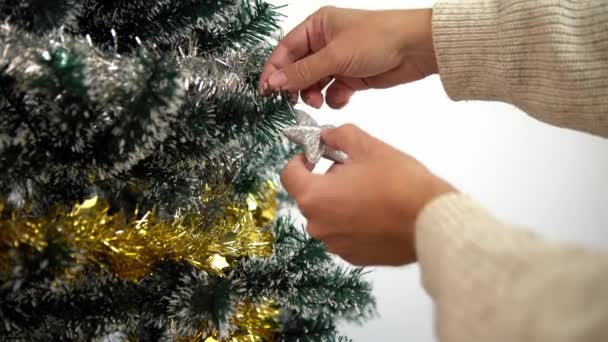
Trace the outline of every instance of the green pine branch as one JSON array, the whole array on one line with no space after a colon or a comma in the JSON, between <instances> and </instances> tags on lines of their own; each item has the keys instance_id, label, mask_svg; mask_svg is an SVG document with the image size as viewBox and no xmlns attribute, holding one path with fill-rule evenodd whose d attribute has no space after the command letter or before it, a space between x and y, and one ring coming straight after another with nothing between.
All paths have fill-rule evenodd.
<instances>
[{"instance_id":1,"label":"green pine branch","mask_svg":"<svg viewBox=\"0 0 608 342\"><path fill-rule=\"evenodd\" d=\"M203 325L209 328L208 332L217 331L224 335L235 329L229 322L236 307L240 289L227 279L208 275L203 272L194 271L191 266L167 262L156 267L151 275L138 283L120 280L103 273L89 273L62 288L54 288L51 281L41 282L26 288L0 290L0 318L4 321L0 328L0 336L23 340L45 341L50 340L92 340L113 333L119 332L127 336L136 336L140 339L146 336L170 336L177 333L183 336L195 335Z\"/></svg>"},{"instance_id":2,"label":"green pine branch","mask_svg":"<svg viewBox=\"0 0 608 342\"><path fill-rule=\"evenodd\" d=\"M301 316L297 311L287 311L282 313L281 318L281 328L276 337L277 342L353 342L345 336L340 336L334 321L334 317L324 314L309 318Z\"/></svg>"},{"instance_id":3,"label":"green pine branch","mask_svg":"<svg viewBox=\"0 0 608 342\"><path fill-rule=\"evenodd\" d=\"M38 341L51 340L91 340L104 334L117 330L121 322L128 322L133 314L137 312L138 308L134 303L141 303L145 293L132 283L117 280L110 277L95 275L78 282L69 288L52 290L50 283L41 283L22 291L14 291L5 293L0 304L0 313L5 324L0 325L0 336L6 337L10 336L14 339Z\"/></svg>"},{"instance_id":4,"label":"green pine branch","mask_svg":"<svg viewBox=\"0 0 608 342\"><path fill-rule=\"evenodd\" d=\"M170 48L181 42L190 38L192 31L202 23L219 21L230 13L238 0L186 0L182 1L160 0L155 1L139 0L84 0L76 19L69 29L73 33L80 36L89 35L95 44L109 48L117 47L120 52L132 51L138 48L141 43L147 46L161 46Z\"/></svg>"},{"instance_id":5,"label":"green pine branch","mask_svg":"<svg viewBox=\"0 0 608 342\"><path fill-rule=\"evenodd\" d=\"M274 6L261 0L246 0L241 2L241 5L237 12L233 14L233 19L219 25L215 24L202 25L198 28L194 30L194 45L202 52L216 52L239 46L253 46L259 44L269 37L280 28L279 23L279 19L281 15L278 11L281 7Z\"/></svg>"},{"instance_id":6,"label":"green pine branch","mask_svg":"<svg viewBox=\"0 0 608 342\"><path fill-rule=\"evenodd\" d=\"M22 29L32 32L41 33L54 28L59 28L71 19L75 14L76 0L3 0L0 4L0 21L5 21Z\"/></svg>"},{"instance_id":7,"label":"green pine branch","mask_svg":"<svg viewBox=\"0 0 608 342\"><path fill-rule=\"evenodd\" d=\"M31 215L46 215L54 203L68 207L95 193L111 203L112 210L159 209L161 215L172 216L178 210L186 210L207 218L210 226L229 204L261 189L265 181L274 178L286 160L300 149L280 139L280 131L294 119L284 96L260 97L255 91L260 70L273 47L265 40L278 29L279 8L258 0L154 0L6 0L0 4L0 18L8 24L0 26L0 185L0 194L9 201L5 216L12 207L32 206ZM268 297L276 299L282 308L280 341L342 341L335 328L337 319L360 320L372 315L375 306L369 286L363 279L363 270L337 267L320 242L311 239L282 217L271 228L276 236L275 253L270 259L243 258L229 278L217 278L177 263L162 263L138 283L125 282L98 271L83 273L73 283L59 276L77 266L76 255L58 236L48 236L48 248L41 252L16 247L4 252L6 267L0 273L0 337L27 340L87 340L112 335L149 340L170 339L175 332L188 333L197 330L201 321L225 334L232 329L227 319L239 301ZM202 204L197 199L203 185L229 185ZM283 192L281 202L290 200Z\"/></svg>"},{"instance_id":8,"label":"green pine branch","mask_svg":"<svg viewBox=\"0 0 608 342\"><path fill-rule=\"evenodd\" d=\"M275 6L260 0L191 0L176 2L168 0L158 0L153 2L142 0L131 1L119 0L106 1L94 0L83 0L75 19L69 24L69 31L75 35L91 37L94 43L105 48L116 49L120 52L128 52L136 50L141 46L155 46L169 51L177 47L195 54L208 55L241 46L254 46L263 42L279 29L279 20L282 16L278 11L281 7Z\"/></svg>"},{"instance_id":9,"label":"green pine branch","mask_svg":"<svg viewBox=\"0 0 608 342\"><path fill-rule=\"evenodd\" d=\"M40 201L39 211L43 212L55 201L71 203L91 194L91 177L103 180L104 189L118 195L135 178L146 178L154 194L162 194L160 185L172 179L179 181L195 179L199 187L206 175L199 172L195 178L182 176L194 176L191 165L203 162L210 164L233 151L234 158L241 159L237 151L256 151L273 146L282 128L294 120L285 100L275 97L269 99L258 96L248 77L257 73L251 66L258 65L263 56L259 53L248 56L235 50L208 61L192 57L174 63L156 53L143 51L132 57L121 57L92 48L81 40L64 38L63 44L47 43L57 37L52 34L42 40L10 28L3 28L0 45L10 47L0 61L4 68L0 75L0 94L5 115L0 120L0 140L5 148L0 156L0 186L3 193L17 192L26 199ZM196 184L174 186L176 191ZM185 79L196 80L183 89ZM246 159L253 161L258 155L250 153ZM38 73L28 72L35 66ZM160 199L150 196L151 201Z\"/></svg>"},{"instance_id":10,"label":"green pine branch","mask_svg":"<svg viewBox=\"0 0 608 342\"><path fill-rule=\"evenodd\" d=\"M284 308L297 311L308 317L322 314L358 322L372 317L375 313L375 301L371 293L371 287L363 278L363 270L358 268L349 269L335 265L330 256L320 242L310 238L302 231L294 226L286 219L282 218L277 221L274 228L276 238L273 258L243 260L234 273L235 277L244 281L248 296L254 298L261 296L276 298Z\"/></svg>"}]
</instances>

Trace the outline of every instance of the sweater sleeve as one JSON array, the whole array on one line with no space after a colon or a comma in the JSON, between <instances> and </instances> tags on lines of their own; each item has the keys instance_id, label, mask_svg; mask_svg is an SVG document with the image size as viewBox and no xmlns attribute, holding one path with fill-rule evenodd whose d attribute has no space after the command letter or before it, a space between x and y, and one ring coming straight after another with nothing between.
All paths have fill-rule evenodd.
<instances>
[{"instance_id":1,"label":"sweater sleeve","mask_svg":"<svg viewBox=\"0 0 608 342\"><path fill-rule=\"evenodd\" d=\"M516 106L537 119L556 126L579 130L608 138L608 1L601 0L439 0L433 8L433 35L440 78L449 97L454 100L492 100L505 102Z\"/></svg>"},{"instance_id":2,"label":"sweater sleeve","mask_svg":"<svg viewBox=\"0 0 608 342\"><path fill-rule=\"evenodd\" d=\"M608 254L580 248L548 243L526 230L501 223L463 194L449 194L436 199L425 208L418 218L416 226L416 243L423 285L435 303L436 327L441 342L588 342L608 341Z\"/></svg>"},{"instance_id":3,"label":"sweater sleeve","mask_svg":"<svg viewBox=\"0 0 608 342\"><path fill-rule=\"evenodd\" d=\"M416 221L416 244L423 285L435 303L437 332L441 342L585 342L608 341L608 253L549 243L524 229L501 223L464 194L449 194L436 199L424 208ZM554 125L585 131L608 138L608 3L603 0L439 0L434 9L433 20L434 40L441 78L447 93L454 100L495 100L514 104L538 119Z\"/></svg>"}]
</instances>

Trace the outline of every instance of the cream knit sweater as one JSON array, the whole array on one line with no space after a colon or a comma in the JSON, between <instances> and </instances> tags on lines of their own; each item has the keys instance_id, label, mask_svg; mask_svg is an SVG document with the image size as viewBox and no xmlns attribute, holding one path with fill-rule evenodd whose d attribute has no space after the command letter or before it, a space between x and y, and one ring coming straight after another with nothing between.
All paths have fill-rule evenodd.
<instances>
[{"instance_id":1,"label":"cream knit sweater","mask_svg":"<svg viewBox=\"0 0 608 342\"><path fill-rule=\"evenodd\" d=\"M437 333L441 342L608 342L608 254L579 248L548 243L527 231L500 222L464 194L450 194L436 199L423 210L416 223L416 245L419 257L423 284L435 303ZM608 138L608 0L439 0L433 12L433 33L441 79L448 94L453 100L496 100L513 104L540 120L554 125L583 131Z\"/></svg>"}]
</instances>

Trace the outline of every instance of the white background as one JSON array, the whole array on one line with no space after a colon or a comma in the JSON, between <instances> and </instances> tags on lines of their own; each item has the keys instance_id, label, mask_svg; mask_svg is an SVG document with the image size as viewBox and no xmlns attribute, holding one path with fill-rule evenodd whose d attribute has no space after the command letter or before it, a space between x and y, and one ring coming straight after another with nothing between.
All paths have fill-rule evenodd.
<instances>
[{"instance_id":1,"label":"white background","mask_svg":"<svg viewBox=\"0 0 608 342\"><path fill-rule=\"evenodd\" d=\"M470 195L504 221L527 226L548 238L597 246L608 246L608 155L608 141L577 132L557 128L541 123L512 107L503 103L451 102L445 93L438 77L434 76L419 82L388 90L359 93L345 109L337 112L326 107L320 110L303 107L323 124L355 123L372 134L414 156L464 192ZM417 265L400 268L375 268L369 278L374 286L380 317L362 326L342 325L342 331L357 341L405 341L426 342L435 341L433 329L432 303L420 286ZM270 2L289 5L281 11L288 17L282 22L285 33L323 5L372 9L430 7L435 1L380 0L370 1L358 0L340 1L302 0Z\"/></svg>"}]
</instances>

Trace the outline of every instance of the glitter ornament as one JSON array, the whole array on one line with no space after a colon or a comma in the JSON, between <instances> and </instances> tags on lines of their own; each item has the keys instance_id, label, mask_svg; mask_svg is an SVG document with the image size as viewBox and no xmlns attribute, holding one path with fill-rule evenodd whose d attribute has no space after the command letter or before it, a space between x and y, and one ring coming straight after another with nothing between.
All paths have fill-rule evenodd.
<instances>
[{"instance_id":1,"label":"glitter ornament","mask_svg":"<svg viewBox=\"0 0 608 342\"><path fill-rule=\"evenodd\" d=\"M284 130L284 134L288 139L304 148L306 158L310 164L316 165L320 160L323 157L338 163L345 163L348 157L344 152L334 149L324 144L321 138L321 134L323 130L336 128L331 125L324 125L320 126L312 117L305 112L300 110L295 110L297 125L289 127Z\"/></svg>"}]
</instances>

